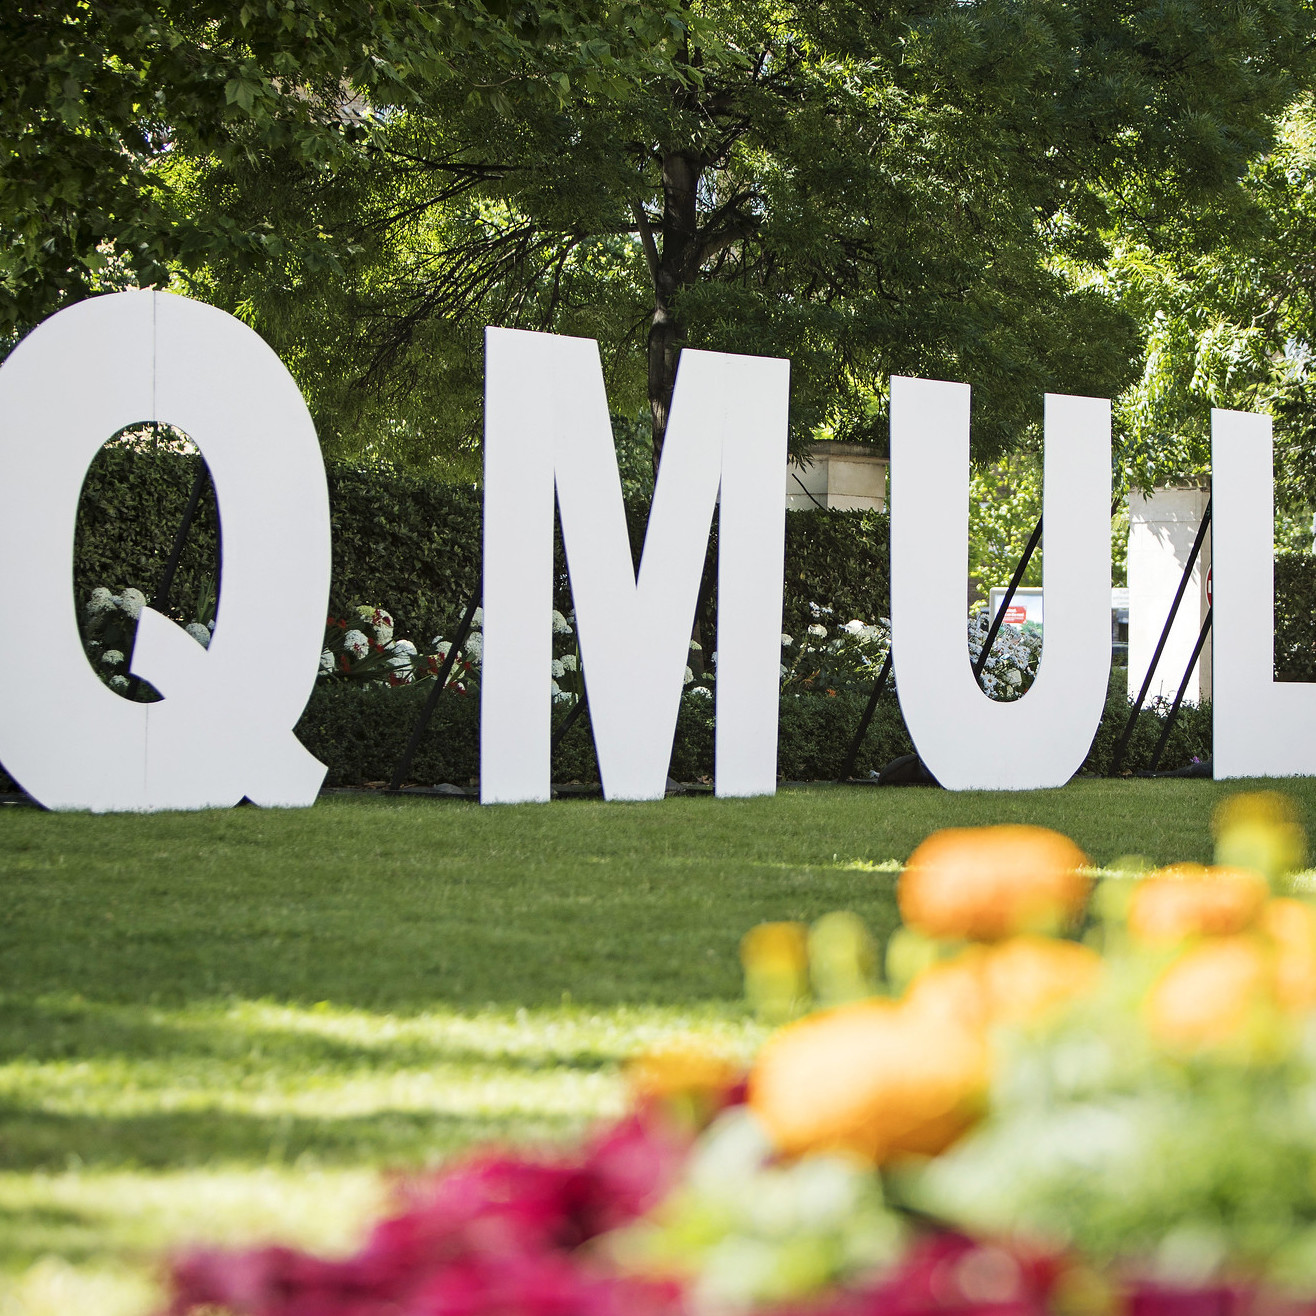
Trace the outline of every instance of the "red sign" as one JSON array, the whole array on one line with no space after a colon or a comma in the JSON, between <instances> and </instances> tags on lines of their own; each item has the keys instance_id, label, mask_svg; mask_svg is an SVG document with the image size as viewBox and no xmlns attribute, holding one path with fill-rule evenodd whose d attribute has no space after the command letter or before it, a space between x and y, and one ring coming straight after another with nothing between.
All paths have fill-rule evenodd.
<instances>
[{"instance_id":1,"label":"red sign","mask_svg":"<svg viewBox=\"0 0 1316 1316\"><path fill-rule=\"evenodd\" d=\"M1015 604L1006 609L1004 620L1005 622L1013 624L1024 624L1027 620L1027 611L1026 606Z\"/></svg>"}]
</instances>

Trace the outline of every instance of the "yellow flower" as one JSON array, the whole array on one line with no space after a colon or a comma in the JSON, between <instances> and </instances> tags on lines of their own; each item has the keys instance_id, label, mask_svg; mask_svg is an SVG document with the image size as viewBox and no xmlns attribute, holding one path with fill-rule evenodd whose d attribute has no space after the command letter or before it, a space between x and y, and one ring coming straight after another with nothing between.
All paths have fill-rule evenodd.
<instances>
[{"instance_id":1,"label":"yellow flower","mask_svg":"<svg viewBox=\"0 0 1316 1316\"><path fill-rule=\"evenodd\" d=\"M753 927L742 939L740 952L744 975L746 996L758 1014L767 1020L783 1020L793 1015L808 998L808 941L805 926L795 922L769 922Z\"/></svg>"},{"instance_id":2,"label":"yellow flower","mask_svg":"<svg viewBox=\"0 0 1316 1316\"><path fill-rule=\"evenodd\" d=\"M1273 882L1302 867L1305 859L1306 838L1292 802L1286 797L1272 790L1237 794L1222 801L1215 811L1212 825L1216 840L1216 860L1218 864L1255 871Z\"/></svg>"}]
</instances>

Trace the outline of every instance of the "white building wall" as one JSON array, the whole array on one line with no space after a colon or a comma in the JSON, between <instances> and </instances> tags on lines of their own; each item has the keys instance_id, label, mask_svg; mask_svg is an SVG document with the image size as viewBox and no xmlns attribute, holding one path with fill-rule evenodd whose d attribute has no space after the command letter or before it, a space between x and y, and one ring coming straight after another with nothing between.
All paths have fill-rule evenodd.
<instances>
[{"instance_id":1,"label":"white building wall","mask_svg":"<svg viewBox=\"0 0 1316 1316\"><path fill-rule=\"evenodd\" d=\"M1205 488L1157 488L1147 497L1135 491L1129 495L1130 522L1128 552L1129 622L1129 692L1132 697L1140 688L1176 592L1210 495ZM1158 695L1173 699L1189 659L1207 609L1207 575L1210 563L1211 538L1209 530L1148 693L1149 700ZM1211 696L1211 640L1208 636L1199 663L1188 684L1184 699L1194 702Z\"/></svg>"}]
</instances>

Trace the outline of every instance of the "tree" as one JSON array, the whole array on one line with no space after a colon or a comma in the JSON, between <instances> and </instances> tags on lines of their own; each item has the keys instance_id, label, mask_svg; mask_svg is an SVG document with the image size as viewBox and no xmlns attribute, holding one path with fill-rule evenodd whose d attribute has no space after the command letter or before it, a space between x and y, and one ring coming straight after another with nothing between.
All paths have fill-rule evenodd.
<instances>
[{"instance_id":1,"label":"tree","mask_svg":"<svg viewBox=\"0 0 1316 1316\"><path fill-rule=\"evenodd\" d=\"M1141 375L1119 400L1119 425L1125 437L1122 464L1132 485L1145 489L1174 480L1206 478L1210 470L1210 412L1213 407L1268 412L1275 420L1280 543L1309 548L1316 495L1316 269L1316 112L1309 96L1303 96L1284 114L1274 147L1254 160L1240 184L1216 242L1208 249L1150 248L1137 230L1123 229L1115 235L1113 256L1105 275L1113 294L1141 326L1147 345Z\"/></svg>"},{"instance_id":2,"label":"tree","mask_svg":"<svg viewBox=\"0 0 1316 1316\"><path fill-rule=\"evenodd\" d=\"M0 10L0 331L12 337L54 310L94 290L108 263L125 279L143 286L167 284L174 273L228 259L258 270L291 259L314 278L338 271L350 248L297 224L281 231L264 214L179 204L178 184L200 163L223 171L266 160L310 179L329 178L367 147L375 129L370 107L408 105L412 87L434 88L455 80L472 103L483 95L499 103L509 67L541 57L544 73L566 80L585 72L605 83L615 65L639 45L646 61L661 58L664 39L672 37L664 4L624 0L607 7L563 0L534 4L500 0L99 0L9 0ZM465 76L467 58L490 73L484 88ZM616 24L621 32L610 43L599 34Z\"/></svg>"},{"instance_id":3,"label":"tree","mask_svg":"<svg viewBox=\"0 0 1316 1316\"><path fill-rule=\"evenodd\" d=\"M360 255L341 284L320 294L313 274L287 261L274 279L231 264L211 268L213 295L239 306L298 360L323 413L345 417L360 439L387 446L386 419L402 432L400 451L434 442L425 424L441 386L455 411L475 416L479 325L489 322L588 334L603 341L613 397L623 414L645 405L657 461L681 345L791 356L795 443L818 431L881 438L887 375L902 372L966 379L975 385L975 453L991 459L1035 429L1046 389L1113 395L1136 376L1140 347L1135 318L1101 277L1111 230L1136 231L1149 250L1210 248L1227 216L1237 178L1270 140L1273 123L1306 67L1307 8L1287 0L1244 8L1213 0L1164 5L1122 0L901 0L883 7L841 2L822 7L708 0L672 15L679 40L670 59L632 60L619 73L630 93L604 95L570 76L559 100L543 93L553 69L525 63L496 106L454 80L409 85L410 99L387 113L367 155L330 177L248 167L246 160L197 180L201 196L248 197L253 214L351 235ZM473 55L467 78L493 86L496 70Z\"/></svg>"}]
</instances>

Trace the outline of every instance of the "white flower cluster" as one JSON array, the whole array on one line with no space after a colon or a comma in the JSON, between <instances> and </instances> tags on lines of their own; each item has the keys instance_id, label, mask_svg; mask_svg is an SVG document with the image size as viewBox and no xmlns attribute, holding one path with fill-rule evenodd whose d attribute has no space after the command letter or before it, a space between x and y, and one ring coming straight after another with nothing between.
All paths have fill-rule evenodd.
<instances>
[{"instance_id":1,"label":"white flower cluster","mask_svg":"<svg viewBox=\"0 0 1316 1316\"><path fill-rule=\"evenodd\" d=\"M813 618L798 643L789 633L780 635L784 656L779 670L784 687L798 687L797 693L812 691L833 695L843 686L871 682L882 666L890 647L890 622L884 617L875 624L856 617L830 630L826 620L834 614L832 608L810 602L809 611Z\"/></svg>"},{"instance_id":2,"label":"white flower cluster","mask_svg":"<svg viewBox=\"0 0 1316 1316\"><path fill-rule=\"evenodd\" d=\"M985 693L995 699L1007 701L1019 698L1031 685L1036 673L1042 650L1042 634L1039 626L1002 623L980 677L980 683ZM976 664L991 625L992 613L984 604L978 603L968 619L968 645L970 661Z\"/></svg>"},{"instance_id":3,"label":"white flower cluster","mask_svg":"<svg viewBox=\"0 0 1316 1316\"><path fill-rule=\"evenodd\" d=\"M394 618L382 608L367 605L356 608L356 614L362 626L372 632L374 640L381 646L389 646L394 636Z\"/></svg>"},{"instance_id":4,"label":"white flower cluster","mask_svg":"<svg viewBox=\"0 0 1316 1316\"><path fill-rule=\"evenodd\" d=\"M103 618L118 611L129 619L134 621L138 619L147 602L144 594L135 588L125 588L120 595L114 595L106 587L97 587L92 591L86 606L86 614L88 621Z\"/></svg>"},{"instance_id":5,"label":"white flower cluster","mask_svg":"<svg viewBox=\"0 0 1316 1316\"><path fill-rule=\"evenodd\" d=\"M129 586L116 595L104 586L92 589L85 606L82 631L86 651L104 681L118 692L129 690L130 682L124 670L133 646L137 624L148 601L141 590ZM183 626L186 633L204 648L209 648L215 623L194 621Z\"/></svg>"}]
</instances>

